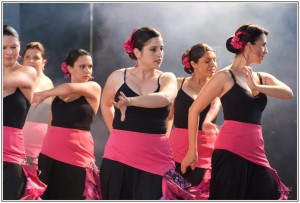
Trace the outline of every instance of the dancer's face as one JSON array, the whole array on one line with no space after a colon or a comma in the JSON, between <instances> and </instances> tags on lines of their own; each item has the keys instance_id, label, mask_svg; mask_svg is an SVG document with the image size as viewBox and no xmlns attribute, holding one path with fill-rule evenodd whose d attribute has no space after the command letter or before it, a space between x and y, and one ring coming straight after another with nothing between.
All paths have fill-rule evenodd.
<instances>
[{"instance_id":1,"label":"dancer's face","mask_svg":"<svg viewBox=\"0 0 300 203\"><path fill-rule=\"evenodd\" d=\"M34 49L30 49L26 50L26 51L23 58L23 65L30 66L34 67L38 72L41 70L43 70L45 65L46 61L47 60L43 59L41 51L37 49L33 48Z\"/></svg>"},{"instance_id":2,"label":"dancer's face","mask_svg":"<svg viewBox=\"0 0 300 203\"><path fill-rule=\"evenodd\" d=\"M249 43L250 49L249 61L252 63L259 64L263 61L264 57L268 52L267 45L267 38L265 34L262 34L255 42L255 44L253 45Z\"/></svg>"},{"instance_id":3,"label":"dancer's face","mask_svg":"<svg viewBox=\"0 0 300 203\"><path fill-rule=\"evenodd\" d=\"M143 51L138 51L137 55L136 55L138 59L138 63L143 66L148 67L154 69L158 69L160 66L163 60L164 52L163 47L164 49L163 41L161 37L157 37L150 39L144 46L142 50Z\"/></svg>"},{"instance_id":4,"label":"dancer's face","mask_svg":"<svg viewBox=\"0 0 300 203\"><path fill-rule=\"evenodd\" d=\"M14 65L16 63L19 56L20 48L20 44L19 40L15 37L14 36L10 36L4 35L3 38L3 64L5 67L9 67Z\"/></svg>"},{"instance_id":5,"label":"dancer's face","mask_svg":"<svg viewBox=\"0 0 300 203\"><path fill-rule=\"evenodd\" d=\"M85 55L83 55L79 57L78 58L74 63L74 66L72 67L68 66L68 69L71 75L71 78L72 82L85 82L89 81L92 77L93 69L93 62L91 56Z\"/></svg>"},{"instance_id":6,"label":"dancer's face","mask_svg":"<svg viewBox=\"0 0 300 203\"><path fill-rule=\"evenodd\" d=\"M212 77L215 73L217 71L217 67L216 56L215 52L211 51L206 51L206 53L199 59L197 63L193 63L194 70L195 74L198 74L205 77Z\"/></svg>"}]
</instances>

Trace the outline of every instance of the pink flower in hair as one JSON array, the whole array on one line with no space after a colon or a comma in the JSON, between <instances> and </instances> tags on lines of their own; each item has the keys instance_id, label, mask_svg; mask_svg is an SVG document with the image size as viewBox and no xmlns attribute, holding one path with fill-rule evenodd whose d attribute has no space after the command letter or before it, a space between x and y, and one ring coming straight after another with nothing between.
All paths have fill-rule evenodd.
<instances>
[{"instance_id":1,"label":"pink flower in hair","mask_svg":"<svg viewBox=\"0 0 300 203\"><path fill-rule=\"evenodd\" d=\"M232 37L231 44L233 47L234 48L239 50L242 49L245 43L246 42L240 41L240 35L248 35L247 33L241 32L237 32L233 38Z\"/></svg>"},{"instance_id":2,"label":"pink flower in hair","mask_svg":"<svg viewBox=\"0 0 300 203\"><path fill-rule=\"evenodd\" d=\"M133 45L132 37L136 30L137 29L134 29L129 39L125 41L123 47L125 52L129 53L129 54L133 53L133 48L134 50Z\"/></svg>"},{"instance_id":3,"label":"pink flower in hair","mask_svg":"<svg viewBox=\"0 0 300 203\"><path fill-rule=\"evenodd\" d=\"M61 70L65 73L64 77L65 79L69 78L70 74L67 68L67 63L65 62L64 61L61 65Z\"/></svg>"},{"instance_id":4,"label":"pink flower in hair","mask_svg":"<svg viewBox=\"0 0 300 203\"><path fill-rule=\"evenodd\" d=\"M191 68L191 64L190 63L189 58L190 57L186 56L184 57L182 62L185 67L189 69Z\"/></svg>"}]
</instances>

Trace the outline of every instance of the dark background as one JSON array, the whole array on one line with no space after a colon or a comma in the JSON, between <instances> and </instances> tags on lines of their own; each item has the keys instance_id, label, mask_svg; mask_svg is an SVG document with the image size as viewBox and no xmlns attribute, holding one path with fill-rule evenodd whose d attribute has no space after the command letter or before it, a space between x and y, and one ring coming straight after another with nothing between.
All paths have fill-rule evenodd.
<instances>
[{"instance_id":1,"label":"dark background","mask_svg":"<svg viewBox=\"0 0 300 203\"><path fill-rule=\"evenodd\" d=\"M123 50L123 43L129 36L134 28L150 25L156 27L161 33L164 39L165 51L164 61L161 67L161 71L172 71L177 76L187 76L183 70L181 63L181 53L197 43L207 43L216 50L218 66L221 69L230 64L234 56L226 50L225 42L235 31L241 25L247 23L259 24L269 30L268 45L269 52L260 66L253 66L254 71L262 71L270 73L291 87L294 92L294 99L286 101L268 97L268 105L263 116L263 130L265 142L265 150L271 166L276 169L282 180L292 191L290 198L294 200L298 199L298 140L297 135L298 61L298 37L297 33L298 3L294 2L172 2L167 2L93 3L15 3L7 2L2 4L3 24L13 25L19 33L21 42L21 54L25 45L32 41L39 41L45 45L48 62L45 69L46 74L57 85L66 81L60 69L60 65L65 58L67 53L73 49L82 48L92 53L94 62L94 78L103 88L109 74L116 69L136 65ZM100 110L92 125L92 132L95 142L95 153L98 166L101 162L101 158L108 136L108 132L102 118ZM222 112L219 113L218 124L222 123Z\"/></svg>"}]
</instances>

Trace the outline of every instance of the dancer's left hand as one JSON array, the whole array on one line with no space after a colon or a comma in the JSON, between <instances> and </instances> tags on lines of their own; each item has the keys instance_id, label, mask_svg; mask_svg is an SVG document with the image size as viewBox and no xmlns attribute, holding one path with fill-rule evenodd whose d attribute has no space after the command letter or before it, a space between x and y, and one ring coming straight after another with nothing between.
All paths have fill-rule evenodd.
<instances>
[{"instance_id":1,"label":"dancer's left hand","mask_svg":"<svg viewBox=\"0 0 300 203\"><path fill-rule=\"evenodd\" d=\"M120 92L120 95L118 96L119 100L118 102L113 101L114 106L120 110L121 112L121 121L125 121L127 107L130 103L130 99L128 97L127 98L123 92Z\"/></svg>"}]
</instances>

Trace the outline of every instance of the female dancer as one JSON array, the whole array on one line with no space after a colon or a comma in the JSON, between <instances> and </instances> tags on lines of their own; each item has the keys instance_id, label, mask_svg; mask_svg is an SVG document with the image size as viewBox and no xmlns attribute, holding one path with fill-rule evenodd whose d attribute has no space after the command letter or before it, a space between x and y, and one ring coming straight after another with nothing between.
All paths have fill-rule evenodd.
<instances>
[{"instance_id":1,"label":"female dancer","mask_svg":"<svg viewBox=\"0 0 300 203\"><path fill-rule=\"evenodd\" d=\"M98 110L100 101L101 88L99 84L93 81L88 81L92 79L93 65L92 58L88 52L82 49L77 49L70 52L62 65L62 69L66 77L71 77L71 82L62 84L51 89L35 93L33 99L33 103L39 104L49 97L54 97L52 104L51 120L51 124L45 137L38 160L38 167L41 172L40 179L48 186L41 199L54 200L71 200L94 199L100 199L100 191L99 184L97 184L98 178L95 179L99 172L95 166L94 147L93 139L90 130L93 119Z\"/></svg>"},{"instance_id":2,"label":"female dancer","mask_svg":"<svg viewBox=\"0 0 300 203\"><path fill-rule=\"evenodd\" d=\"M27 158L27 163L37 165L38 156L40 152L42 146L43 140L46 134L48 128L48 124L50 113L50 108L51 98L48 98L36 108L32 106L29 110L23 130L24 135L25 151ZM37 72L37 78L34 84L34 91L38 92L46 90L53 88L53 84L50 78L44 74L44 69L46 62L46 55L44 46L39 42L32 42L26 45L23 55L23 65L30 66L34 67Z\"/></svg>"},{"instance_id":3,"label":"female dancer","mask_svg":"<svg viewBox=\"0 0 300 203\"><path fill-rule=\"evenodd\" d=\"M237 199L264 200L287 199L288 189L281 182L276 172L270 165L264 151L264 142L262 134L261 117L264 109L267 103L267 96L283 99L291 99L293 96L292 90L286 85L270 74L262 72L254 73L249 65L254 64L261 64L264 57L268 52L266 47L268 31L258 25L250 24L246 24L237 29L234 36L228 39L226 45L229 51L235 53L235 57L233 62L230 66L219 72L209 81L189 110L189 149L182 163L181 169L184 174L188 165L195 166L197 158L196 132L198 127L197 119L206 106L216 97L220 97L224 113L224 123L217 138L212 158L212 172L210 188L210 195L209 199Z\"/></svg>"},{"instance_id":4,"label":"female dancer","mask_svg":"<svg viewBox=\"0 0 300 203\"><path fill-rule=\"evenodd\" d=\"M23 134L22 130L30 105L37 73L33 67L20 65L17 61L20 50L20 43L18 34L14 28L8 25L4 25L3 28L3 104L3 182L3 199L6 200L29 199L39 199L39 196L45 191L45 185L37 179L36 171L26 165L26 159Z\"/></svg>"},{"instance_id":5,"label":"female dancer","mask_svg":"<svg viewBox=\"0 0 300 203\"><path fill-rule=\"evenodd\" d=\"M176 171L191 183L192 186L200 187L201 193L199 198L204 199L208 199L208 189L210 177L211 162L211 158L217 134L219 130L215 124L216 117L221 106L219 98L217 98L202 111L200 115L198 131L198 161L194 170L189 169L185 174L181 174L180 165L188 149L188 112L189 108L205 85L215 73L217 69L216 56L214 50L209 46L205 44L196 44L190 49L183 53L182 60L185 72L192 75L190 77L180 78L177 79L178 92L170 113L169 117L173 117L174 123L174 127L169 135L170 145L174 156L176 167Z\"/></svg>"},{"instance_id":6,"label":"female dancer","mask_svg":"<svg viewBox=\"0 0 300 203\"><path fill-rule=\"evenodd\" d=\"M124 48L130 58L138 61L135 67L124 68L114 71L109 77L104 88L101 103L101 109L104 120L110 132L110 135L106 145L100 170L101 188L103 199L126 200L149 200L160 199L162 196L162 176L174 166L174 162L166 134L166 120L169 113L169 108L176 95L176 76L172 73L159 71L158 69L163 61L163 41L160 33L155 29L151 27L143 27L133 31L131 36L124 44Z\"/></svg>"}]
</instances>

